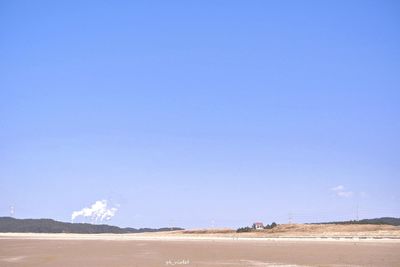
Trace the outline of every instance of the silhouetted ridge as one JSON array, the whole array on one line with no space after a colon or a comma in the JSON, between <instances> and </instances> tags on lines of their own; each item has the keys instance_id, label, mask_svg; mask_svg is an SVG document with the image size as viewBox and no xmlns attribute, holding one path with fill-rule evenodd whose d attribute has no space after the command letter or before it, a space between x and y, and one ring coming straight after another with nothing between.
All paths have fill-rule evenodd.
<instances>
[{"instance_id":1,"label":"silhouetted ridge","mask_svg":"<svg viewBox=\"0 0 400 267\"><path fill-rule=\"evenodd\" d=\"M181 228L174 227L170 228L166 227L157 229L147 228L141 228L137 229L133 228L121 228L116 226L112 226L103 224L99 225L84 223L69 223L57 221L50 219L17 219L10 217L0 217L0 232L38 233L85 233L89 234L108 233L130 233L153 232L163 231L184 230Z\"/></svg>"},{"instance_id":2,"label":"silhouetted ridge","mask_svg":"<svg viewBox=\"0 0 400 267\"><path fill-rule=\"evenodd\" d=\"M321 224L368 224L387 225L400 226L400 218L388 217L380 217L382 218L364 219L360 220L340 221L328 222L318 223Z\"/></svg>"}]
</instances>

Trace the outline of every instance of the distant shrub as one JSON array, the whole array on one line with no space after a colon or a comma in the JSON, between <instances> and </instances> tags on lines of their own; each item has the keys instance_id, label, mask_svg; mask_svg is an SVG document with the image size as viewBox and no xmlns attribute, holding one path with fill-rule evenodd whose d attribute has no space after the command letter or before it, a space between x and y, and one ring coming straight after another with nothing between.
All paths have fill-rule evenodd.
<instances>
[{"instance_id":1,"label":"distant shrub","mask_svg":"<svg viewBox=\"0 0 400 267\"><path fill-rule=\"evenodd\" d=\"M249 227L242 227L240 228L239 228L235 231L238 233L245 232L249 232L253 231L253 228Z\"/></svg>"},{"instance_id":2,"label":"distant shrub","mask_svg":"<svg viewBox=\"0 0 400 267\"><path fill-rule=\"evenodd\" d=\"M276 227L277 225L274 221L270 226L269 224L264 227L264 229L272 229Z\"/></svg>"}]
</instances>

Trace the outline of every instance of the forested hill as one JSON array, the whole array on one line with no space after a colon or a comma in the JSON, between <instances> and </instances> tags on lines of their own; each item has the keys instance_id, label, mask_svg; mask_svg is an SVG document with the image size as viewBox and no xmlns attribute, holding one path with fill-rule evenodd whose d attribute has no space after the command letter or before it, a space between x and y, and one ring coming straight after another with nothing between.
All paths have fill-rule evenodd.
<instances>
[{"instance_id":1,"label":"forested hill","mask_svg":"<svg viewBox=\"0 0 400 267\"><path fill-rule=\"evenodd\" d=\"M367 219L357 220L345 221L325 222L321 224L379 224L379 225L383 224L387 225L400 226L400 218L388 217L383 217L379 218Z\"/></svg>"},{"instance_id":2,"label":"forested hill","mask_svg":"<svg viewBox=\"0 0 400 267\"><path fill-rule=\"evenodd\" d=\"M102 224L101 225L84 223L69 223L57 221L50 219L17 219L10 217L0 217L0 232L33 233L83 233L87 234L110 233L131 233L152 232L165 231L180 230L184 229L175 227L171 228L161 228L157 229L147 228L141 228L137 229L133 228L123 228Z\"/></svg>"}]
</instances>

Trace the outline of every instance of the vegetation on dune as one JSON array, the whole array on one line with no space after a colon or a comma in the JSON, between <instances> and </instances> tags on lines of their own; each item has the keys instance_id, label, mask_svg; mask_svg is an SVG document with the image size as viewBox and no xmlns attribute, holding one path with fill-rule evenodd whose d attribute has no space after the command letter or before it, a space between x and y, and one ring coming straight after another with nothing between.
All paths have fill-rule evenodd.
<instances>
[{"instance_id":1,"label":"vegetation on dune","mask_svg":"<svg viewBox=\"0 0 400 267\"><path fill-rule=\"evenodd\" d=\"M250 227L241 227L236 230L237 233L246 232L259 231L255 229L256 228ZM273 223L265 225L263 229L272 229L276 227L277 225L274 221Z\"/></svg>"},{"instance_id":2,"label":"vegetation on dune","mask_svg":"<svg viewBox=\"0 0 400 267\"><path fill-rule=\"evenodd\" d=\"M273 224L272 222L270 226L269 224L265 226L264 225L264 229L272 229L276 227L277 225L274 221Z\"/></svg>"},{"instance_id":3,"label":"vegetation on dune","mask_svg":"<svg viewBox=\"0 0 400 267\"><path fill-rule=\"evenodd\" d=\"M317 223L313 223L316 224L366 224L383 225L387 225L400 226L400 218L388 217L381 217L383 218L365 219L360 220L340 221L329 222Z\"/></svg>"},{"instance_id":4,"label":"vegetation on dune","mask_svg":"<svg viewBox=\"0 0 400 267\"><path fill-rule=\"evenodd\" d=\"M242 227L240 228L239 228L235 231L238 233L245 232L249 232L254 231L254 229L250 227Z\"/></svg>"},{"instance_id":5,"label":"vegetation on dune","mask_svg":"<svg viewBox=\"0 0 400 267\"><path fill-rule=\"evenodd\" d=\"M340 221L327 222L319 223L309 223L309 225L322 224L329 224L350 225L364 225L368 224L377 225L385 225L400 226L400 218L388 217L381 217L383 218L365 219L360 220ZM236 230L237 233L247 232L260 231L258 230L257 230L253 227L241 227ZM266 225L265 224L264 229L272 229L276 227L278 225L274 222L270 225Z\"/></svg>"}]
</instances>

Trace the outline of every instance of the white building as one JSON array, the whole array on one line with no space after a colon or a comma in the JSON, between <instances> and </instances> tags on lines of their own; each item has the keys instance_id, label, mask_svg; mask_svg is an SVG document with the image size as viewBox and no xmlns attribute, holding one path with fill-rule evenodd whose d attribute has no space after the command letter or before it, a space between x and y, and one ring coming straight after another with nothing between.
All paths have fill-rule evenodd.
<instances>
[{"instance_id":1,"label":"white building","mask_svg":"<svg viewBox=\"0 0 400 267\"><path fill-rule=\"evenodd\" d=\"M252 227L254 227L252 228L256 230L260 230L264 229L264 226L262 222L254 222Z\"/></svg>"}]
</instances>

